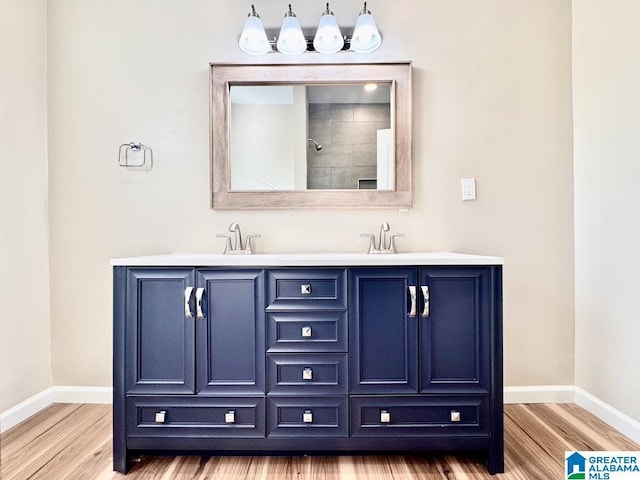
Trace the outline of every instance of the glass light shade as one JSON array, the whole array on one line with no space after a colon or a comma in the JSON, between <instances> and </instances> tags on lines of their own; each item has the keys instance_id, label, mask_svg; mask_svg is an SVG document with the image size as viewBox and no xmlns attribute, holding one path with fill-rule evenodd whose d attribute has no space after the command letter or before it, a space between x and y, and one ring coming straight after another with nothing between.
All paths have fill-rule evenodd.
<instances>
[{"instance_id":1,"label":"glass light shade","mask_svg":"<svg viewBox=\"0 0 640 480\"><path fill-rule=\"evenodd\" d=\"M361 13L358 18L354 30L350 48L357 53L369 53L374 51L380 47L382 39L375 23L373 16L369 13Z\"/></svg>"},{"instance_id":2,"label":"glass light shade","mask_svg":"<svg viewBox=\"0 0 640 480\"><path fill-rule=\"evenodd\" d=\"M239 40L239 48L246 53L254 55L262 55L271 51L271 47L269 43L260 17L251 15L246 19L242 33Z\"/></svg>"},{"instance_id":3,"label":"glass light shade","mask_svg":"<svg viewBox=\"0 0 640 480\"><path fill-rule=\"evenodd\" d=\"M300 26L298 19L294 16L286 16L283 20L279 36L276 44L278 51L284 54L291 55L295 55L300 54L306 51L307 44Z\"/></svg>"},{"instance_id":4,"label":"glass light shade","mask_svg":"<svg viewBox=\"0 0 640 480\"><path fill-rule=\"evenodd\" d=\"M344 40L339 28L336 17L332 14L324 14L321 18L313 42L314 49L319 52L325 54L332 54L341 50L344 45Z\"/></svg>"}]
</instances>

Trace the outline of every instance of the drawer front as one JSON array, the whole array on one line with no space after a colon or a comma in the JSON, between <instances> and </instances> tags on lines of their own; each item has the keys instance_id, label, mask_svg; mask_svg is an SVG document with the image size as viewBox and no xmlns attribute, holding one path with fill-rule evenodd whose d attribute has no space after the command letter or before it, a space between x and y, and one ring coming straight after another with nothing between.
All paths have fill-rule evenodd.
<instances>
[{"instance_id":1,"label":"drawer front","mask_svg":"<svg viewBox=\"0 0 640 480\"><path fill-rule=\"evenodd\" d=\"M488 432L488 397L419 397L413 396L401 397L351 397L351 435L355 437L446 435L482 434Z\"/></svg>"},{"instance_id":2,"label":"drawer front","mask_svg":"<svg viewBox=\"0 0 640 480\"><path fill-rule=\"evenodd\" d=\"M182 397L127 397L127 432L136 436L148 436L152 437L192 435L197 434L210 435L218 437L261 438L265 436L265 398L204 398Z\"/></svg>"},{"instance_id":3,"label":"drawer front","mask_svg":"<svg viewBox=\"0 0 640 480\"><path fill-rule=\"evenodd\" d=\"M270 354L267 358L267 376L268 390L270 394L283 395L347 395L348 383L347 354Z\"/></svg>"},{"instance_id":4,"label":"drawer front","mask_svg":"<svg viewBox=\"0 0 640 480\"><path fill-rule=\"evenodd\" d=\"M267 274L267 311L274 310L307 310L311 309L326 310L346 309L346 271L342 269L292 269L282 270L269 270Z\"/></svg>"},{"instance_id":5,"label":"drawer front","mask_svg":"<svg viewBox=\"0 0 640 480\"><path fill-rule=\"evenodd\" d=\"M269 437L348 437L348 403L347 396L341 397L305 398L267 397L267 432Z\"/></svg>"},{"instance_id":6,"label":"drawer front","mask_svg":"<svg viewBox=\"0 0 640 480\"><path fill-rule=\"evenodd\" d=\"M310 312L275 312L267 314L267 351L271 353L298 352L346 352L348 343L347 330L347 315L345 311L312 311Z\"/></svg>"}]
</instances>

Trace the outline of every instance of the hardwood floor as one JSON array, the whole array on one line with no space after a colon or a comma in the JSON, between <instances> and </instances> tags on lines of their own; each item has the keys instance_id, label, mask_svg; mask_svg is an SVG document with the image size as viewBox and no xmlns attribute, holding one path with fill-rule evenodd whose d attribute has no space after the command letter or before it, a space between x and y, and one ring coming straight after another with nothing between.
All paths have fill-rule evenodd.
<instances>
[{"instance_id":1,"label":"hardwood floor","mask_svg":"<svg viewBox=\"0 0 640 480\"><path fill-rule=\"evenodd\" d=\"M489 476L483 464L472 456L460 455L307 457L143 457L126 477L112 471L111 434L111 406L105 405L54 404L5 433L1 438L1 480L125 480L207 480L253 480L385 480L389 479L430 480L473 480L477 479L540 480L561 479L564 474L564 450L640 450L640 446L629 440L581 408L571 404L530 404L507 405L505 409L505 474Z\"/></svg>"}]
</instances>

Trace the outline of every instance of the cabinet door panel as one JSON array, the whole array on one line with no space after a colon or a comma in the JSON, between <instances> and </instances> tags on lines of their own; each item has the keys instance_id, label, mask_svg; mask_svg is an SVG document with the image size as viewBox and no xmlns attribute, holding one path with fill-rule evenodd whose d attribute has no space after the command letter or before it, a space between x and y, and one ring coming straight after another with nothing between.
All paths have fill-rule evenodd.
<instances>
[{"instance_id":1,"label":"cabinet door panel","mask_svg":"<svg viewBox=\"0 0 640 480\"><path fill-rule=\"evenodd\" d=\"M197 276L198 288L205 288L204 311L205 319L197 319L197 369L199 393L240 395L264 393L265 346L264 325L264 274L262 270L219 270L199 269Z\"/></svg>"},{"instance_id":2,"label":"cabinet door panel","mask_svg":"<svg viewBox=\"0 0 640 480\"><path fill-rule=\"evenodd\" d=\"M350 308L349 312L350 324L350 393L417 393L417 318L409 317L410 301L408 294L410 286L416 287L417 271L412 268L365 268L350 270Z\"/></svg>"},{"instance_id":3,"label":"cabinet door panel","mask_svg":"<svg viewBox=\"0 0 640 480\"><path fill-rule=\"evenodd\" d=\"M129 393L193 393L195 388L194 375L194 319L185 317L185 289L194 284L194 270L189 268L129 268L127 272L126 349L126 388Z\"/></svg>"},{"instance_id":4,"label":"cabinet door panel","mask_svg":"<svg viewBox=\"0 0 640 480\"><path fill-rule=\"evenodd\" d=\"M489 366L488 362L490 326L489 300L490 296L490 276L488 267L431 267L421 269L421 286L428 287L429 299L428 316L421 315L421 391L426 393L439 391L454 392L487 392L489 384Z\"/></svg>"}]
</instances>

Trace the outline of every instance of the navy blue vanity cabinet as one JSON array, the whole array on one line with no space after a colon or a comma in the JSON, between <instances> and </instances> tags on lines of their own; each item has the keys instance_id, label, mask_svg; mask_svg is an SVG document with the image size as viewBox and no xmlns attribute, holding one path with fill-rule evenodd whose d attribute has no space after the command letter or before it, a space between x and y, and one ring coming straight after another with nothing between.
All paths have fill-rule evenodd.
<instances>
[{"instance_id":1,"label":"navy blue vanity cabinet","mask_svg":"<svg viewBox=\"0 0 640 480\"><path fill-rule=\"evenodd\" d=\"M260 269L232 269L165 267L114 267L114 469L121 472L127 472L132 451L147 450L205 448L207 438L232 439L265 438L265 348L264 271Z\"/></svg>"},{"instance_id":2,"label":"navy blue vanity cabinet","mask_svg":"<svg viewBox=\"0 0 640 480\"><path fill-rule=\"evenodd\" d=\"M488 471L495 473L503 471L502 319L501 266L426 266L401 268L394 267L354 268L350 270L349 324L350 398L351 438L376 438L393 437L397 443L403 438L411 439L401 448L412 450L424 448L469 449L487 451Z\"/></svg>"},{"instance_id":3,"label":"navy blue vanity cabinet","mask_svg":"<svg viewBox=\"0 0 640 480\"><path fill-rule=\"evenodd\" d=\"M227 454L352 454L362 452L476 451L486 456L490 474L504 471L502 372L502 267L498 265L414 265L333 266L114 267L114 469L126 474L132 457L148 452ZM396 257L367 256L367 265Z\"/></svg>"}]
</instances>

